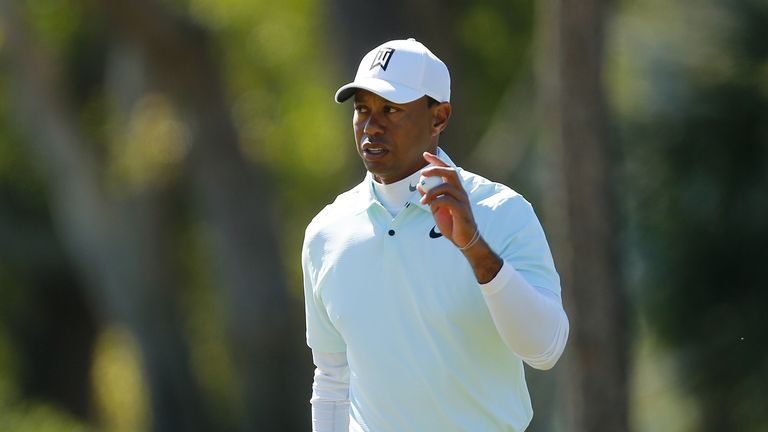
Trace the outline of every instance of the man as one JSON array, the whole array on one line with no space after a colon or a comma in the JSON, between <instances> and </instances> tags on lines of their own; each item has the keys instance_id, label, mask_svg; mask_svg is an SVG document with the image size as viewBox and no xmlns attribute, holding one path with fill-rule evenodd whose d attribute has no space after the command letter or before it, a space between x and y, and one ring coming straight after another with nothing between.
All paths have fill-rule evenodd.
<instances>
[{"instance_id":1,"label":"man","mask_svg":"<svg viewBox=\"0 0 768 432\"><path fill-rule=\"evenodd\" d=\"M528 201L512 190L457 167L437 144L451 116L450 81L447 67L421 43L410 39L386 42L363 57L354 81L337 90L336 102L354 98L353 128L358 152L368 172L364 180L320 212L307 227L302 253L308 340L316 366L312 399L313 432L365 431L374 432L523 431L533 415L522 362L540 369L552 368L564 349L569 326L561 304L559 279L542 229ZM442 178L443 183L426 191L418 184L421 176Z\"/></svg>"}]
</instances>

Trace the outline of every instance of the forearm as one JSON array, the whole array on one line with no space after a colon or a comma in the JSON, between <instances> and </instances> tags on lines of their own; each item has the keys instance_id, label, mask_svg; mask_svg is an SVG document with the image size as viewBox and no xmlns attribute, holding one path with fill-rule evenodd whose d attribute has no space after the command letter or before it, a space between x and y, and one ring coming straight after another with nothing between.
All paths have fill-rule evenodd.
<instances>
[{"instance_id":1,"label":"forearm","mask_svg":"<svg viewBox=\"0 0 768 432\"><path fill-rule=\"evenodd\" d=\"M313 359L316 366L313 385L312 397L310 401L312 405L312 432L348 432L349 424L349 371L345 353L313 353Z\"/></svg>"},{"instance_id":2,"label":"forearm","mask_svg":"<svg viewBox=\"0 0 768 432\"><path fill-rule=\"evenodd\" d=\"M344 402L336 401L316 400L312 399L312 432L348 432L349 428L349 401Z\"/></svg>"},{"instance_id":3,"label":"forearm","mask_svg":"<svg viewBox=\"0 0 768 432\"><path fill-rule=\"evenodd\" d=\"M489 283L480 285L490 313L499 334L509 348L530 365L538 369L549 369L556 363L564 349L569 331L569 323L559 297L555 294L534 288L508 263L504 263L503 267Z\"/></svg>"}]
</instances>

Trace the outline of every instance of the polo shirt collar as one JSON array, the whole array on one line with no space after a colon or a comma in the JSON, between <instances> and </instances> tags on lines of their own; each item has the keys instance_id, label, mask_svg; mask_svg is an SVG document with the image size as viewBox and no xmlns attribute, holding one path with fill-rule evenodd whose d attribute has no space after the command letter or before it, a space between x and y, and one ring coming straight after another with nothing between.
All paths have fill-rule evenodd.
<instances>
[{"instance_id":1,"label":"polo shirt collar","mask_svg":"<svg viewBox=\"0 0 768 432\"><path fill-rule=\"evenodd\" d=\"M359 184L355 188L359 194L356 205L354 207L354 212L359 213L368 210L372 205L376 204L383 207L376 197L373 187L374 178L370 172L366 172L365 179ZM420 200L421 196L417 190L411 196L407 202L426 211L431 212L429 206L421 203ZM437 157L450 166L454 168L460 169L440 147L437 148Z\"/></svg>"}]
</instances>

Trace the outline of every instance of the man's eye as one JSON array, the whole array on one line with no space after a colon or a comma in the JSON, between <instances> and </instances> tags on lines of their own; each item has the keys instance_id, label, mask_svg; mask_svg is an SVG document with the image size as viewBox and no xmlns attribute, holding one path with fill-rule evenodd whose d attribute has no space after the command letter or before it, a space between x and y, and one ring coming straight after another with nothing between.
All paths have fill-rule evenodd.
<instances>
[{"instance_id":1,"label":"man's eye","mask_svg":"<svg viewBox=\"0 0 768 432\"><path fill-rule=\"evenodd\" d=\"M386 106L384 109L385 112L389 113L393 113L398 111L399 110L395 107L391 106Z\"/></svg>"},{"instance_id":2,"label":"man's eye","mask_svg":"<svg viewBox=\"0 0 768 432\"><path fill-rule=\"evenodd\" d=\"M354 107L354 110L359 113L364 113L368 111L367 107L363 106L358 106Z\"/></svg>"}]
</instances>

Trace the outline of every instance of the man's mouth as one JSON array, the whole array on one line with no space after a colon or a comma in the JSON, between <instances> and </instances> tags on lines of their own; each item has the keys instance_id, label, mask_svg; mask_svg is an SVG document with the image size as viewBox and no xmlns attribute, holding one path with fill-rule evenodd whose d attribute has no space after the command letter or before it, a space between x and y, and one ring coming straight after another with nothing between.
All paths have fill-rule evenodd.
<instances>
[{"instance_id":1,"label":"man's mouth","mask_svg":"<svg viewBox=\"0 0 768 432\"><path fill-rule=\"evenodd\" d=\"M381 157L388 153L389 151L386 146L378 143L372 142L367 138L362 141L362 149L365 156L369 158L374 158Z\"/></svg>"}]
</instances>

